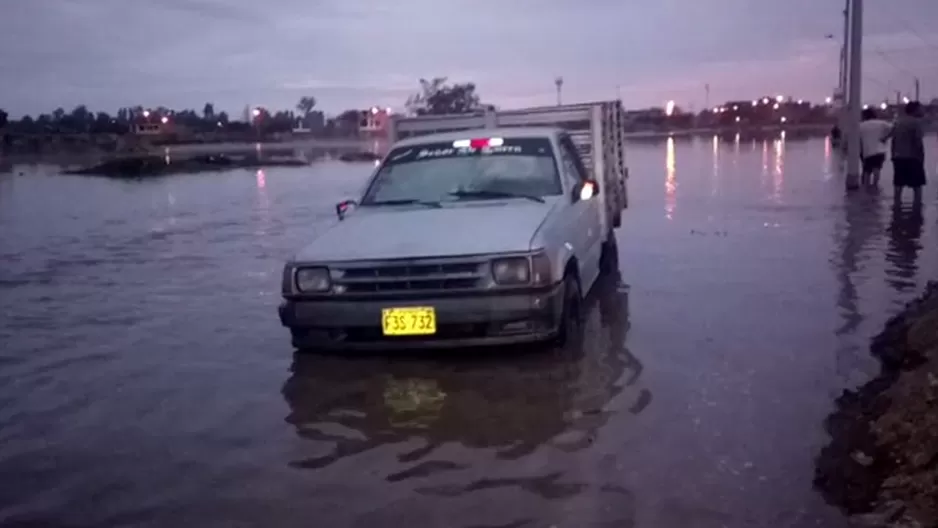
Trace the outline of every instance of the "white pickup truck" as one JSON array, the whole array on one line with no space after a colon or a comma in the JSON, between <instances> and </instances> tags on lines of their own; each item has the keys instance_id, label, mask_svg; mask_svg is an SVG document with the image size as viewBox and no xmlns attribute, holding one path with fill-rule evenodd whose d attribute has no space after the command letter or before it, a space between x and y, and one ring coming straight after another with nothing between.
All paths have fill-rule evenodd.
<instances>
[{"instance_id":1,"label":"white pickup truck","mask_svg":"<svg viewBox=\"0 0 938 528\"><path fill-rule=\"evenodd\" d=\"M300 349L381 349L492 345L554 340L563 343L582 321L582 300L603 270L618 266L614 229L620 225L627 194L620 102L616 101L460 115L396 118L392 125L392 146L369 180L361 195L336 205L338 220L284 265L280 319L291 332L293 344Z\"/></svg>"}]
</instances>

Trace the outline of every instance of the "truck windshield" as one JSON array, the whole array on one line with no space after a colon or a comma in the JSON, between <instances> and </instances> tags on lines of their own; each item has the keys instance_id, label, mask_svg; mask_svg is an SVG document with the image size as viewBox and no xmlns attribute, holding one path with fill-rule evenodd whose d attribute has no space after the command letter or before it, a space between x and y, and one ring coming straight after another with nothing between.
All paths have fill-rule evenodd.
<instances>
[{"instance_id":1,"label":"truck windshield","mask_svg":"<svg viewBox=\"0 0 938 528\"><path fill-rule=\"evenodd\" d=\"M392 151L377 172L361 200L361 205L377 205L407 202L419 203L513 198L539 198L563 193L550 141L546 138L493 138L488 144L483 140L472 140L472 146L467 146L470 140L453 142L437 142L397 148Z\"/></svg>"}]
</instances>

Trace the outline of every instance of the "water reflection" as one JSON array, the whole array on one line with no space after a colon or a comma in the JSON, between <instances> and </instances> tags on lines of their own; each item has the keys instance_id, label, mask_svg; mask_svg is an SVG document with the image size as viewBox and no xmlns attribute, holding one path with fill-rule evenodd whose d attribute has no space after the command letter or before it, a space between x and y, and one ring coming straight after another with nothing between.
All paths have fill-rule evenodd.
<instances>
[{"instance_id":1,"label":"water reflection","mask_svg":"<svg viewBox=\"0 0 938 528\"><path fill-rule=\"evenodd\" d=\"M257 205L256 203L257 216L259 216L259 228L254 233L262 236L268 234L271 223L270 210L270 203L267 191L267 177L265 171L258 169L255 174L255 181L257 192Z\"/></svg>"},{"instance_id":2,"label":"water reflection","mask_svg":"<svg viewBox=\"0 0 938 528\"><path fill-rule=\"evenodd\" d=\"M719 153L720 151L720 140L719 136L715 134L712 140L712 167L711 190L711 195L716 195L718 190L720 159Z\"/></svg>"},{"instance_id":3,"label":"water reflection","mask_svg":"<svg viewBox=\"0 0 938 528\"><path fill-rule=\"evenodd\" d=\"M362 464L363 471L376 472L387 482L415 481L413 491L423 496L452 497L492 488L515 488L544 499L568 497L589 491L592 485L576 481L563 470L577 467L564 462L564 454L590 449L612 417L639 414L652 402L651 394L638 383L644 366L624 345L629 326L627 287L611 282L600 284L589 300L589 313L582 342L566 350L498 351L491 355L475 353L439 356L350 358L321 355L295 355L291 376L281 390L290 410L287 420L315 453L292 463L295 468L320 471L343 459L346 464ZM493 457L517 476L484 479L468 468ZM400 444L395 457L386 457L379 448ZM591 490L600 493L605 485ZM444 474L445 482L434 479Z\"/></svg>"},{"instance_id":4,"label":"water reflection","mask_svg":"<svg viewBox=\"0 0 938 528\"><path fill-rule=\"evenodd\" d=\"M665 196L666 202L665 207L666 219L672 219L676 204L676 191L677 187L676 174L676 168L675 145L673 137L668 137L666 147L666 158L665 165L666 169Z\"/></svg>"},{"instance_id":5,"label":"water reflection","mask_svg":"<svg viewBox=\"0 0 938 528\"><path fill-rule=\"evenodd\" d=\"M769 157L768 144L767 140L763 140L762 145L762 164L761 181L763 186L765 185L768 179L769 171Z\"/></svg>"},{"instance_id":6,"label":"water reflection","mask_svg":"<svg viewBox=\"0 0 938 528\"><path fill-rule=\"evenodd\" d=\"M901 294L915 289L917 284L918 261L919 253L922 249L921 239L924 221L921 202L909 204L893 203L891 219L888 229L888 248L886 254L887 267L886 272L886 283Z\"/></svg>"},{"instance_id":7,"label":"water reflection","mask_svg":"<svg viewBox=\"0 0 938 528\"><path fill-rule=\"evenodd\" d=\"M773 141L774 157L774 165L772 181L773 185L772 196L772 200L778 204L781 200L781 193L784 182L784 159L785 137L783 132L781 138Z\"/></svg>"},{"instance_id":8,"label":"water reflection","mask_svg":"<svg viewBox=\"0 0 938 528\"><path fill-rule=\"evenodd\" d=\"M837 304L842 321L835 334L842 338L837 355L837 372L847 379L855 365L862 364L862 357L865 357L865 343L855 334L865 319L859 308L859 295L856 283L860 278L864 264L875 256L875 244L882 231L882 202L877 195L864 194L848 197L844 205L844 222L836 227L837 238L835 246L837 253L834 259L835 272L839 286L838 291Z\"/></svg>"}]
</instances>

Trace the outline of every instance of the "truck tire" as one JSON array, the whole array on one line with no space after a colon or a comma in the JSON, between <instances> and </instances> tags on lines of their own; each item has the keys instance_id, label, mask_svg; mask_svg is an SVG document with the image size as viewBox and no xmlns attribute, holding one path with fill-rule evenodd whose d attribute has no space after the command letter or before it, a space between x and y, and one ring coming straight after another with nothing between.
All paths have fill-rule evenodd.
<instances>
[{"instance_id":1,"label":"truck tire","mask_svg":"<svg viewBox=\"0 0 938 528\"><path fill-rule=\"evenodd\" d=\"M583 303L582 293L580 283L575 273L569 272L565 275L564 281L563 294L563 305L560 318L558 333L553 344L559 347L564 347L571 343L577 336L581 330L583 319L582 307Z\"/></svg>"},{"instance_id":2,"label":"truck tire","mask_svg":"<svg viewBox=\"0 0 938 528\"><path fill-rule=\"evenodd\" d=\"M619 269L618 248L616 239L614 233L610 230L605 241L602 245L600 260L600 274L607 275L616 273Z\"/></svg>"}]
</instances>

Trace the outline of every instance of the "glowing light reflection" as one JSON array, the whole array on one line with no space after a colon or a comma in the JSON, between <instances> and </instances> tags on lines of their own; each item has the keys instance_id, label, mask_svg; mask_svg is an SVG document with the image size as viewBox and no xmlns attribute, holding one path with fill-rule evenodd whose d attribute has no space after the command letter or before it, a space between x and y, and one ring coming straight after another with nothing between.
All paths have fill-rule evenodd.
<instances>
[{"instance_id":1,"label":"glowing light reflection","mask_svg":"<svg viewBox=\"0 0 938 528\"><path fill-rule=\"evenodd\" d=\"M676 166L675 145L673 137L667 138L666 153L666 161L665 202L665 214L667 219L671 220L676 206L676 191L677 187L676 174Z\"/></svg>"},{"instance_id":2,"label":"glowing light reflection","mask_svg":"<svg viewBox=\"0 0 938 528\"><path fill-rule=\"evenodd\" d=\"M774 162L772 182L772 200L777 203L781 202L781 195L784 182L784 154L785 138L783 136L773 142L774 152Z\"/></svg>"},{"instance_id":3,"label":"glowing light reflection","mask_svg":"<svg viewBox=\"0 0 938 528\"><path fill-rule=\"evenodd\" d=\"M720 159L720 140L719 136L715 134L712 140L712 167L711 190L711 195L716 195L719 187Z\"/></svg>"},{"instance_id":4,"label":"glowing light reflection","mask_svg":"<svg viewBox=\"0 0 938 528\"><path fill-rule=\"evenodd\" d=\"M256 207L258 224L255 234L262 237L267 235L271 226L270 209L269 198L266 189L266 173L261 169L257 169L255 176L258 200Z\"/></svg>"},{"instance_id":5,"label":"glowing light reflection","mask_svg":"<svg viewBox=\"0 0 938 528\"><path fill-rule=\"evenodd\" d=\"M763 140L762 145L762 170L761 177L763 185L767 182L767 178L769 173L769 159L768 144L767 140Z\"/></svg>"},{"instance_id":6,"label":"glowing light reflection","mask_svg":"<svg viewBox=\"0 0 938 528\"><path fill-rule=\"evenodd\" d=\"M256 181L258 189L264 189L266 186L266 176L263 170L257 170L256 175Z\"/></svg>"}]
</instances>

